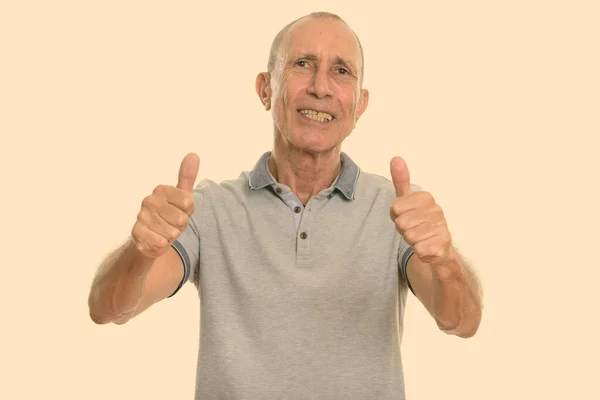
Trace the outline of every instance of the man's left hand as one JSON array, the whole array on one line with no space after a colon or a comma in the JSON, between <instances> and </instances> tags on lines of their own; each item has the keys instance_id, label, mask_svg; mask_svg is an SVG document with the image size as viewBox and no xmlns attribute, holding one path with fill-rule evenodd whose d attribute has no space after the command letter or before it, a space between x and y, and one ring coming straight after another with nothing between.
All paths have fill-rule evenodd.
<instances>
[{"instance_id":1,"label":"man's left hand","mask_svg":"<svg viewBox=\"0 0 600 400\"><path fill-rule=\"evenodd\" d=\"M392 202L390 210L390 216L397 230L404 238L407 243L413 247L415 253L422 262L434 265L441 263L447 260L452 251L452 239L442 209L435 201L432 195L425 191L412 191L409 172L405 161L399 157L394 157L390 164L392 180L396 191L396 197Z\"/></svg>"}]
</instances>

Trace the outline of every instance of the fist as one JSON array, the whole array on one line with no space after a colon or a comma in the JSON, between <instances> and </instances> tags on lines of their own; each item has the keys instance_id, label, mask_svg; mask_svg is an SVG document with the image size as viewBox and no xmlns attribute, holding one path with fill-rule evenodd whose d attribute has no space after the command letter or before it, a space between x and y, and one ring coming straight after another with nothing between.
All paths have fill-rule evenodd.
<instances>
[{"instance_id":1,"label":"fist","mask_svg":"<svg viewBox=\"0 0 600 400\"><path fill-rule=\"evenodd\" d=\"M449 255L452 239L442 210L430 193L423 191L413 192L411 188L409 171L404 160L399 157L394 157L391 162L391 174L397 196L392 202L390 210L390 216L395 225L396 229L403 237L406 242L413 247L415 253L422 262L433 264L445 261Z\"/></svg>"},{"instance_id":2,"label":"fist","mask_svg":"<svg viewBox=\"0 0 600 400\"><path fill-rule=\"evenodd\" d=\"M180 167L177 186L159 185L153 190L152 194L144 198L134 226L131 233L133 241L140 252L147 257L154 259L166 253L170 246L180 235L187 226L189 218L195 210L195 203L193 197L193 190L199 167L199 158L196 154L190 153L183 160Z\"/></svg>"}]
</instances>

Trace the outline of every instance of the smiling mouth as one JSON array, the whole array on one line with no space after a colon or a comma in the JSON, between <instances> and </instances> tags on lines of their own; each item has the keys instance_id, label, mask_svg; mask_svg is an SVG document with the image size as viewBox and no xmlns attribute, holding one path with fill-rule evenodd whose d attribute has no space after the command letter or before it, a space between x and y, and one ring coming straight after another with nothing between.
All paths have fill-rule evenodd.
<instances>
[{"instance_id":1,"label":"smiling mouth","mask_svg":"<svg viewBox=\"0 0 600 400\"><path fill-rule=\"evenodd\" d=\"M298 112L302 115L313 120L321 122L327 122L332 121L334 117L332 115L325 112L319 112L315 110L305 109L299 109Z\"/></svg>"}]
</instances>

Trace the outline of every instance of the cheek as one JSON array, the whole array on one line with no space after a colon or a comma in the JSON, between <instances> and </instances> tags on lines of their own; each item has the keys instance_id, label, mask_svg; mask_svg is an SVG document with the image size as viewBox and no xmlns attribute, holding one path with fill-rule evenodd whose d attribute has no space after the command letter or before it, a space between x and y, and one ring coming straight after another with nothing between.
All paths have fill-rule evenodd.
<instances>
[{"instance_id":1,"label":"cheek","mask_svg":"<svg viewBox=\"0 0 600 400\"><path fill-rule=\"evenodd\" d=\"M288 88L286 85L282 85L279 89L277 93L277 105L279 109L285 109L289 103L289 97Z\"/></svg>"},{"instance_id":2,"label":"cheek","mask_svg":"<svg viewBox=\"0 0 600 400\"><path fill-rule=\"evenodd\" d=\"M288 108L288 97L286 93L282 91L283 92L279 92L277 97L273 99L272 116L274 122L277 127L281 129L285 125L287 124L291 117L290 112Z\"/></svg>"},{"instance_id":3,"label":"cheek","mask_svg":"<svg viewBox=\"0 0 600 400\"><path fill-rule=\"evenodd\" d=\"M345 95L342 98L342 103L343 101L345 111L348 116L354 117L359 107L358 101L359 103L360 98L358 93L354 87L349 87L344 90Z\"/></svg>"},{"instance_id":4,"label":"cheek","mask_svg":"<svg viewBox=\"0 0 600 400\"><path fill-rule=\"evenodd\" d=\"M273 85L272 88L271 105L271 109L274 116L278 114L281 107L284 99L282 90L281 86L277 85Z\"/></svg>"}]
</instances>

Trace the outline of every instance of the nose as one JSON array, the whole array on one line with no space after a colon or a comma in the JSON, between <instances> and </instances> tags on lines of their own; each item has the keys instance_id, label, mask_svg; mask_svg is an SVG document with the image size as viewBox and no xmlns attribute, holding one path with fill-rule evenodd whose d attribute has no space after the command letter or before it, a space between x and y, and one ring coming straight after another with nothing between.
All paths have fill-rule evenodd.
<instances>
[{"instance_id":1,"label":"nose","mask_svg":"<svg viewBox=\"0 0 600 400\"><path fill-rule=\"evenodd\" d=\"M322 68L317 68L311 81L311 83L308 89L309 94L313 95L320 99L331 96L330 78L326 70Z\"/></svg>"}]
</instances>

